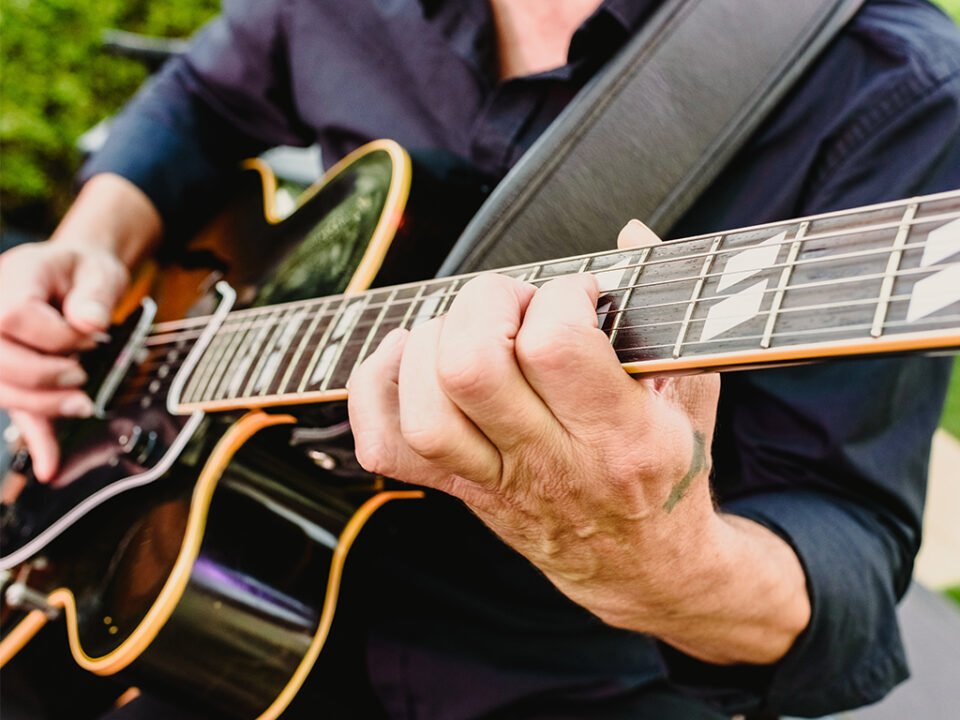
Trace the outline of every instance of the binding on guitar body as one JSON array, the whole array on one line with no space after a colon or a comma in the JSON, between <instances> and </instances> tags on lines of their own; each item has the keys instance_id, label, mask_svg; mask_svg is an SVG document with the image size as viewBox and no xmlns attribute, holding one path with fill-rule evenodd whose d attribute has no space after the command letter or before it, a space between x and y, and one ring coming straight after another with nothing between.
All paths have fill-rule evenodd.
<instances>
[{"instance_id":1,"label":"binding on guitar body","mask_svg":"<svg viewBox=\"0 0 960 720\"><path fill-rule=\"evenodd\" d=\"M393 141L379 141L354 152L304 195L293 214L281 221L272 211L273 177L252 163L239 179L238 199L188 245L191 262L140 277L109 342L86 359L98 416L61 425L63 465L51 484L36 483L26 462L16 462L3 479L0 567L4 583L0 663L10 662L51 618L63 617L71 655L82 668L102 676L123 673L139 686L163 689L204 710L240 717L276 718L292 700L331 637L348 552L369 518L386 503L419 498L420 491L362 473L352 454L343 403L348 376L391 329L416 325L444 312L468 276L415 282L434 271L479 197L438 203L439 174L423 172ZM597 318L628 371L646 374L746 368L839 357L960 348L960 196L957 192L635 249L509 268L506 273L535 284L571 272L592 272L602 290Z\"/></svg>"}]
</instances>

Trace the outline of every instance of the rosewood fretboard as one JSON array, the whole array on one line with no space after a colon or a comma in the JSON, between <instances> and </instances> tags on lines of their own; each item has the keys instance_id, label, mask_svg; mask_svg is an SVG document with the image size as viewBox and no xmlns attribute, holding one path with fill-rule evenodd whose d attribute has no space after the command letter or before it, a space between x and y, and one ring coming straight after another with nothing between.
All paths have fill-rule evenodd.
<instances>
[{"instance_id":1,"label":"rosewood fretboard","mask_svg":"<svg viewBox=\"0 0 960 720\"><path fill-rule=\"evenodd\" d=\"M665 243L651 248L606 253L510 268L502 273L537 284L568 273L585 272L595 274L602 291L597 317L625 367L631 372L652 373L744 367L836 356L960 347L960 190L939 195ZM391 329L412 327L444 313L469 276L459 276L341 296L231 312L196 350L174 383L170 409L178 412L314 402L345 397L344 385L351 373Z\"/></svg>"}]
</instances>

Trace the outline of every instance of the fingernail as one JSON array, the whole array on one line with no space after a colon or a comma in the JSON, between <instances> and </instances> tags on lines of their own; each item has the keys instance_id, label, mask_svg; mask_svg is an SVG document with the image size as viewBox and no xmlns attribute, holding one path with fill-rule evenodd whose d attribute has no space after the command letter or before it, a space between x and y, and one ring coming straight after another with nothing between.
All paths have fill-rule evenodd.
<instances>
[{"instance_id":1,"label":"fingernail","mask_svg":"<svg viewBox=\"0 0 960 720\"><path fill-rule=\"evenodd\" d=\"M82 368L74 367L63 372L58 376L56 381L58 387L76 387L85 383L88 378L87 374Z\"/></svg>"},{"instance_id":2,"label":"fingernail","mask_svg":"<svg viewBox=\"0 0 960 720\"><path fill-rule=\"evenodd\" d=\"M91 339L96 343L103 344L108 342L112 339L110 335L104 332L97 331L90 334Z\"/></svg>"},{"instance_id":3,"label":"fingernail","mask_svg":"<svg viewBox=\"0 0 960 720\"><path fill-rule=\"evenodd\" d=\"M396 328L388 333L381 342L380 349L383 350L391 350L397 346L407 334L405 330L401 328Z\"/></svg>"},{"instance_id":4,"label":"fingernail","mask_svg":"<svg viewBox=\"0 0 960 720\"><path fill-rule=\"evenodd\" d=\"M76 303L73 308L75 316L88 322L93 325L100 327L105 327L109 325L110 317L110 312L102 303L91 300L83 300Z\"/></svg>"},{"instance_id":5,"label":"fingernail","mask_svg":"<svg viewBox=\"0 0 960 720\"><path fill-rule=\"evenodd\" d=\"M62 402L60 409L62 416L83 418L91 416L93 412L93 403L91 399L84 395L72 395Z\"/></svg>"}]
</instances>

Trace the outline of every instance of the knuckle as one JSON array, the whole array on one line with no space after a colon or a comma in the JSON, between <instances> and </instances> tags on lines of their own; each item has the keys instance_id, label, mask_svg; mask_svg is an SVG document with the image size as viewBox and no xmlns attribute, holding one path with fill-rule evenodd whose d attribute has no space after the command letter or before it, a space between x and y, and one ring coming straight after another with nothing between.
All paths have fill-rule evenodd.
<instances>
[{"instance_id":1,"label":"knuckle","mask_svg":"<svg viewBox=\"0 0 960 720\"><path fill-rule=\"evenodd\" d=\"M415 423L405 422L401 424L401 432L404 442L418 455L427 460L438 460L448 456L453 448L447 433L437 424L422 421Z\"/></svg>"},{"instance_id":2,"label":"knuckle","mask_svg":"<svg viewBox=\"0 0 960 720\"><path fill-rule=\"evenodd\" d=\"M23 319L28 313L29 304L27 298L16 298L5 302L0 301L0 333L5 334L14 333L17 329L23 325Z\"/></svg>"},{"instance_id":3,"label":"knuckle","mask_svg":"<svg viewBox=\"0 0 960 720\"><path fill-rule=\"evenodd\" d=\"M395 468L394 455L384 441L375 433L366 432L355 434L355 455L362 468L368 472L388 476L394 474Z\"/></svg>"},{"instance_id":4,"label":"knuckle","mask_svg":"<svg viewBox=\"0 0 960 720\"><path fill-rule=\"evenodd\" d=\"M587 337L580 328L567 327L560 330L539 325L537 326L523 326L516 339L516 355L521 364L527 364L544 370L559 369L563 368L571 355L579 351Z\"/></svg>"},{"instance_id":5,"label":"knuckle","mask_svg":"<svg viewBox=\"0 0 960 720\"><path fill-rule=\"evenodd\" d=\"M484 273L466 282L458 293L454 302L464 303L469 302L489 302L490 298L494 296L514 293L522 283L518 280L500 274L490 273Z\"/></svg>"},{"instance_id":6,"label":"knuckle","mask_svg":"<svg viewBox=\"0 0 960 720\"><path fill-rule=\"evenodd\" d=\"M465 399L469 399L486 397L495 388L497 381L495 369L478 354L462 348L457 348L450 351L440 353L437 363L437 377L441 388L448 396Z\"/></svg>"}]
</instances>

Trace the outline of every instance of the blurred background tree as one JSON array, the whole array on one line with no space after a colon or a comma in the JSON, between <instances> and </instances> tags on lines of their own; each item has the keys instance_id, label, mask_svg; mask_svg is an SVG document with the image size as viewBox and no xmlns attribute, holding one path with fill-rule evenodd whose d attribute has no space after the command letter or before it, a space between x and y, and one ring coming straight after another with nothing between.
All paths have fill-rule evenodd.
<instances>
[{"instance_id":1,"label":"blurred background tree","mask_svg":"<svg viewBox=\"0 0 960 720\"><path fill-rule=\"evenodd\" d=\"M219 9L219 0L1 0L0 7L0 149L0 221L37 234L47 234L65 210L73 195L73 177L81 160L75 146L79 136L120 107L146 77L147 71L139 61L105 54L102 45L102 32L109 27L167 37L186 37Z\"/></svg>"}]
</instances>

